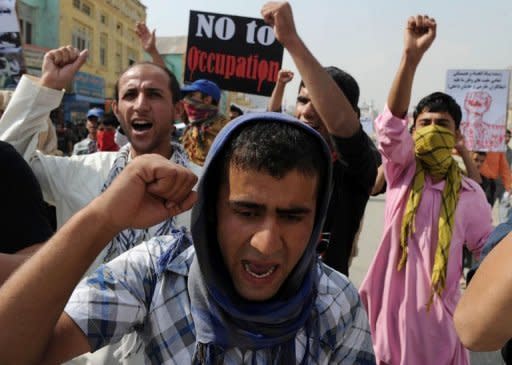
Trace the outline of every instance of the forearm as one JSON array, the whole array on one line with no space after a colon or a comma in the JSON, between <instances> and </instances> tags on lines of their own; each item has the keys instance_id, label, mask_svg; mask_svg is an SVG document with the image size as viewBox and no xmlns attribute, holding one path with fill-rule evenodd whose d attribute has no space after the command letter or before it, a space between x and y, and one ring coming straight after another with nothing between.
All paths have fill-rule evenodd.
<instances>
[{"instance_id":1,"label":"forearm","mask_svg":"<svg viewBox=\"0 0 512 365\"><path fill-rule=\"evenodd\" d=\"M268 111L275 112L281 112L283 96L284 96L285 84L281 82L277 81L269 101L268 106Z\"/></svg>"},{"instance_id":2,"label":"forearm","mask_svg":"<svg viewBox=\"0 0 512 365\"><path fill-rule=\"evenodd\" d=\"M401 118L406 116L410 101L413 81L417 66L419 61L415 60L404 51L401 61L390 90L387 101L388 108L394 116Z\"/></svg>"},{"instance_id":3,"label":"forearm","mask_svg":"<svg viewBox=\"0 0 512 365\"><path fill-rule=\"evenodd\" d=\"M499 349L506 341L512 337L512 271L510 267L510 261L512 257L512 237L509 233L498 246L489 253L475 274L457 306L454 317L454 321L457 332L462 342L466 347L476 351L491 351Z\"/></svg>"},{"instance_id":4,"label":"forearm","mask_svg":"<svg viewBox=\"0 0 512 365\"><path fill-rule=\"evenodd\" d=\"M0 253L0 287L8 279L11 274L27 260L31 256L28 254L8 254Z\"/></svg>"},{"instance_id":5,"label":"forearm","mask_svg":"<svg viewBox=\"0 0 512 365\"><path fill-rule=\"evenodd\" d=\"M46 121L51 111L59 105L63 96L63 92L38 86L36 80L28 76L24 75L14 93L11 101L7 107L0 121L0 140L8 142L28 161L37 147L40 133L47 131L47 125Z\"/></svg>"},{"instance_id":6,"label":"forearm","mask_svg":"<svg viewBox=\"0 0 512 365\"><path fill-rule=\"evenodd\" d=\"M336 83L324 69L307 48L298 35L293 41L286 45L286 48L290 54L296 66L309 93L312 102L330 134L340 137L349 137L355 134L359 128L359 122L358 115Z\"/></svg>"},{"instance_id":7,"label":"forearm","mask_svg":"<svg viewBox=\"0 0 512 365\"><path fill-rule=\"evenodd\" d=\"M105 225L106 219L105 213L98 210L94 201L89 206L75 215L45 245L10 277L0 290L0 325L3 329L0 335L0 348L10 348L9 354L2 354L1 363L36 363L45 351L49 339L69 297L82 276L101 250L114 234L111 227ZM27 349L27 338L30 338L30 350Z\"/></svg>"},{"instance_id":8,"label":"forearm","mask_svg":"<svg viewBox=\"0 0 512 365\"><path fill-rule=\"evenodd\" d=\"M153 63L160 66L164 68L167 68L167 66L163 58L160 54L156 49L147 53L151 56L151 58Z\"/></svg>"},{"instance_id":9,"label":"forearm","mask_svg":"<svg viewBox=\"0 0 512 365\"><path fill-rule=\"evenodd\" d=\"M383 193L383 189L386 182L385 178L384 169L383 165L382 164L378 167L377 174L374 185L370 194L370 195L374 196Z\"/></svg>"}]
</instances>

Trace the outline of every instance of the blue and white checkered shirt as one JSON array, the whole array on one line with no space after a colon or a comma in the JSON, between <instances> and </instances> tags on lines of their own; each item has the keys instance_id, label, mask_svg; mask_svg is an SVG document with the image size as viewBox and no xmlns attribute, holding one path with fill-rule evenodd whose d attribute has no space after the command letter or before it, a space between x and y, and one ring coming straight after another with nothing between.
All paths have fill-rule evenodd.
<instances>
[{"instance_id":1,"label":"blue and white checkered shirt","mask_svg":"<svg viewBox=\"0 0 512 365\"><path fill-rule=\"evenodd\" d=\"M146 364L191 364L195 349L195 329L191 314L190 302L187 290L188 273L194 256L194 247L188 247L169 261L164 272L160 274L158 260L177 240L171 236L162 236L138 245L97 270L92 276L83 280L71 296L65 310L87 336L93 351L120 340L125 334L136 331L140 342L144 347ZM305 346L310 346L307 364L375 364L367 316L354 286L344 276L324 265L318 264L319 276L318 293L313 314L316 327L311 332L309 342L304 328L296 334L296 349L298 362L302 359L306 350ZM255 351L233 348L225 350L224 364L263 364L271 362L271 352L265 349ZM320 341L320 351L312 350L311 343Z\"/></svg>"}]
</instances>

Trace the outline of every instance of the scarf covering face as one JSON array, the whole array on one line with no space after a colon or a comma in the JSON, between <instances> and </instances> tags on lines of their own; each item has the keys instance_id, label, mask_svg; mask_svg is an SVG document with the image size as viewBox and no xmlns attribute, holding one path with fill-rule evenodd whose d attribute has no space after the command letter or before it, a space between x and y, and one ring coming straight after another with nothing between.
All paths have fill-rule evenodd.
<instances>
[{"instance_id":1,"label":"scarf covering face","mask_svg":"<svg viewBox=\"0 0 512 365\"><path fill-rule=\"evenodd\" d=\"M205 121L215 116L218 112L218 106L210 104L205 104L201 102L191 98L189 95L184 98L184 108L187 114L188 119L190 123L196 123Z\"/></svg>"},{"instance_id":2,"label":"scarf covering face","mask_svg":"<svg viewBox=\"0 0 512 365\"><path fill-rule=\"evenodd\" d=\"M447 265L456 207L462 178L460 169L450 153L455 145L455 138L451 130L435 125L430 125L415 131L415 138L416 171L402 222L400 243L402 250L402 255L398 266L398 270L402 269L407 259L407 240L415 231L415 215L420 202L424 186L425 172L435 178L442 178L446 180L443 192L439 215L438 232L438 240L432 273L432 292L429 304L431 303L434 293L441 294L445 286Z\"/></svg>"},{"instance_id":3,"label":"scarf covering face","mask_svg":"<svg viewBox=\"0 0 512 365\"><path fill-rule=\"evenodd\" d=\"M189 122L181 138L181 142L191 161L203 167L208 151L216 136L219 132L229 121L226 117L218 113L218 106L203 104L189 97L185 97L184 105L189 121Z\"/></svg>"},{"instance_id":4,"label":"scarf covering face","mask_svg":"<svg viewBox=\"0 0 512 365\"><path fill-rule=\"evenodd\" d=\"M97 140L98 150L101 151L117 151L119 150L119 146L115 143L115 131L111 131L105 130L103 131L97 131Z\"/></svg>"},{"instance_id":5,"label":"scarf covering face","mask_svg":"<svg viewBox=\"0 0 512 365\"><path fill-rule=\"evenodd\" d=\"M196 254L190 270L188 285L191 302L191 310L196 332L196 351L194 355L194 364L222 364L225 350L232 348L244 350L268 349L274 364L296 364L295 339L298 330L304 328L310 333L316 295L317 279L317 263L316 248L327 209L330 193L331 156L328 147L321 136L311 128L291 117L277 113L252 113L238 118L226 125L217 136L210 150L198 189L198 200L192 211L191 228ZM251 302L241 297L235 289L221 255L219 245L216 240L215 223L210 222L215 202L206 198L214 199L219 187L214 176L218 175L216 159L235 132L251 123L256 123L261 121L273 121L293 125L315 138L323 149L327 174L324 185L320 187L314 226L310 239L303 255L275 297L262 302Z\"/></svg>"},{"instance_id":6,"label":"scarf covering face","mask_svg":"<svg viewBox=\"0 0 512 365\"><path fill-rule=\"evenodd\" d=\"M109 261L143 241L155 236L164 235L168 234L172 229L176 228L176 222L175 217L170 217L164 221L150 228L142 229L129 228L122 231L114 237L108 246L107 254L103 261L105 263ZM130 153L131 145L128 143L120 149L107 178L102 189L103 193L113 181L126 166L130 159ZM170 160L182 166L188 167L189 163L185 153L180 144L171 142L173 152Z\"/></svg>"}]
</instances>

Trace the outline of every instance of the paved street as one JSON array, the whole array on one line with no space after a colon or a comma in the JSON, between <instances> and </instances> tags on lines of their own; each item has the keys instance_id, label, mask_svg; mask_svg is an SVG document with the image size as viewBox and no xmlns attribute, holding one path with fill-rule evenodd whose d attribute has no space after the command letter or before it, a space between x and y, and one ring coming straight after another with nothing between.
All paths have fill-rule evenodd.
<instances>
[{"instance_id":1,"label":"paved street","mask_svg":"<svg viewBox=\"0 0 512 365\"><path fill-rule=\"evenodd\" d=\"M359 253L352 263L350 270L350 276L355 285L359 286L365 275L378 245L383 229L384 203L384 196L371 198L366 209L363 226L360 236L359 243ZM503 361L498 353L471 353L471 365L504 365Z\"/></svg>"}]
</instances>

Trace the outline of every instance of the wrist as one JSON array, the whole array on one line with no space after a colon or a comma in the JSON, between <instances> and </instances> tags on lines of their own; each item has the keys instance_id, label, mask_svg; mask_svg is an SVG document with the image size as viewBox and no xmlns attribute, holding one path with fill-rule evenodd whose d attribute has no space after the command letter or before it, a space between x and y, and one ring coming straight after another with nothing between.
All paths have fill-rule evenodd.
<instances>
[{"instance_id":1,"label":"wrist","mask_svg":"<svg viewBox=\"0 0 512 365\"><path fill-rule=\"evenodd\" d=\"M97 232L102 232L105 236L109 237L108 241L118 233L127 227L115 224L111 210L108 204L104 204L104 200L101 195L96 198L84 209L84 213L88 218L89 221L95 222L94 227Z\"/></svg>"},{"instance_id":2,"label":"wrist","mask_svg":"<svg viewBox=\"0 0 512 365\"><path fill-rule=\"evenodd\" d=\"M65 89L66 85L62 83L62 81L54 79L53 77L43 74L40 79L38 84L44 87L52 89L61 90Z\"/></svg>"},{"instance_id":3,"label":"wrist","mask_svg":"<svg viewBox=\"0 0 512 365\"><path fill-rule=\"evenodd\" d=\"M281 42L284 48L292 55L299 52L305 48L305 46L300 37L295 32L295 34L289 37L288 37Z\"/></svg>"},{"instance_id":4,"label":"wrist","mask_svg":"<svg viewBox=\"0 0 512 365\"><path fill-rule=\"evenodd\" d=\"M406 48L403 52L402 57L402 63L406 66L414 69L415 70L419 64L421 60L422 56L416 52Z\"/></svg>"}]
</instances>

